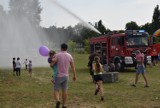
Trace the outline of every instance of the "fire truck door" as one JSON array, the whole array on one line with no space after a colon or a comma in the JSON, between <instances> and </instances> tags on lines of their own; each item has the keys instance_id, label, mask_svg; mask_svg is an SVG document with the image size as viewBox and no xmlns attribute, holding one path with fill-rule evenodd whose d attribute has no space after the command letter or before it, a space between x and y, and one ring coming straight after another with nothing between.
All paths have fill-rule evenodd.
<instances>
[{"instance_id":1,"label":"fire truck door","mask_svg":"<svg viewBox=\"0 0 160 108\"><path fill-rule=\"evenodd\" d=\"M111 39L111 48L110 53L111 57L113 57L117 54L118 50L116 43L117 45L117 37L116 39L115 37Z\"/></svg>"},{"instance_id":2,"label":"fire truck door","mask_svg":"<svg viewBox=\"0 0 160 108\"><path fill-rule=\"evenodd\" d=\"M119 54L116 54L122 56L123 55L124 45L124 37L119 37L117 38L117 42L116 46L117 50L116 51L118 52L115 52Z\"/></svg>"},{"instance_id":3,"label":"fire truck door","mask_svg":"<svg viewBox=\"0 0 160 108\"><path fill-rule=\"evenodd\" d=\"M115 37L111 39L111 52L110 52L112 56L114 56L121 55L121 53L123 50L124 42L122 37Z\"/></svg>"}]
</instances>

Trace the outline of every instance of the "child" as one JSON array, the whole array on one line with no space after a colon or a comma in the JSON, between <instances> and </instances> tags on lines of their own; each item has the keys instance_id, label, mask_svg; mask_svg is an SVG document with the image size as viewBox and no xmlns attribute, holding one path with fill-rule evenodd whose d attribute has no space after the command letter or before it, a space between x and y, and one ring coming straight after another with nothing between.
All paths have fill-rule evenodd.
<instances>
[{"instance_id":1,"label":"child","mask_svg":"<svg viewBox=\"0 0 160 108\"><path fill-rule=\"evenodd\" d=\"M15 58L13 58L13 63L12 61L13 65L13 76L15 76L16 66Z\"/></svg>"},{"instance_id":2,"label":"child","mask_svg":"<svg viewBox=\"0 0 160 108\"><path fill-rule=\"evenodd\" d=\"M56 52L52 50L50 50L50 52L49 52L49 58L48 58L48 62L50 65L53 71L53 75L52 75L53 79L51 80L52 83L54 83L55 79L56 78L58 71L57 71L57 64L55 64L53 65L53 62L52 59L54 59L54 56L56 54ZM53 65L53 66L52 65Z\"/></svg>"},{"instance_id":3,"label":"child","mask_svg":"<svg viewBox=\"0 0 160 108\"><path fill-rule=\"evenodd\" d=\"M27 71L27 60L26 58L23 64L25 64L25 68Z\"/></svg>"},{"instance_id":4,"label":"child","mask_svg":"<svg viewBox=\"0 0 160 108\"><path fill-rule=\"evenodd\" d=\"M102 72L104 71L103 68L102 64L100 62L100 58L97 56L95 56L94 61L92 65L94 74L94 79L96 86L95 95L97 95L97 94L100 90L101 101L104 101L103 92L103 83Z\"/></svg>"},{"instance_id":5,"label":"child","mask_svg":"<svg viewBox=\"0 0 160 108\"><path fill-rule=\"evenodd\" d=\"M110 69L109 67L110 71L111 72L115 72L115 65L112 59L110 62L110 67L109 65Z\"/></svg>"},{"instance_id":6,"label":"child","mask_svg":"<svg viewBox=\"0 0 160 108\"><path fill-rule=\"evenodd\" d=\"M31 78L32 75L32 61L30 59L28 65L28 71Z\"/></svg>"},{"instance_id":7,"label":"child","mask_svg":"<svg viewBox=\"0 0 160 108\"><path fill-rule=\"evenodd\" d=\"M92 64L94 60L94 57L99 55L95 52L96 53L94 53L89 56L89 60L88 65L91 77L92 77L92 81L94 82L94 77Z\"/></svg>"}]
</instances>

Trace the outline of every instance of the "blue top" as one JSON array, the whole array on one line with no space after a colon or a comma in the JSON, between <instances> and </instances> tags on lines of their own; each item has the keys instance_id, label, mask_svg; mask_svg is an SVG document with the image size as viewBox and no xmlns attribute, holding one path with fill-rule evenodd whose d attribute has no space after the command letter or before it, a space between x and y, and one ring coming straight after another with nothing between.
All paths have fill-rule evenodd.
<instances>
[{"instance_id":1,"label":"blue top","mask_svg":"<svg viewBox=\"0 0 160 108\"><path fill-rule=\"evenodd\" d=\"M55 79L58 73L57 66L57 64L54 64L52 68L53 72L53 77L52 75L53 79Z\"/></svg>"}]
</instances>

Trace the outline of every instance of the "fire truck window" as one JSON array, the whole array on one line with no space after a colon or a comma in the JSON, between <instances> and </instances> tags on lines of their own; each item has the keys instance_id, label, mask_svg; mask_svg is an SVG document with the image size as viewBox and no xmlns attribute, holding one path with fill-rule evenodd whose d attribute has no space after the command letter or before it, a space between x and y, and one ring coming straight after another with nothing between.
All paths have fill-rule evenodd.
<instances>
[{"instance_id":1,"label":"fire truck window","mask_svg":"<svg viewBox=\"0 0 160 108\"><path fill-rule=\"evenodd\" d=\"M120 45L124 45L124 39L121 37L119 37L118 40L118 44Z\"/></svg>"},{"instance_id":2,"label":"fire truck window","mask_svg":"<svg viewBox=\"0 0 160 108\"><path fill-rule=\"evenodd\" d=\"M148 46L148 38L145 37L140 39L142 39L142 45Z\"/></svg>"},{"instance_id":3,"label":"fire truck window","mask_svg":"<svg viewBox=\"0 0 160 108\"><path fill-rule=\"evenodd\" d=\"M115 45L116 43L116 39L114 38L112 38L112 45Z\"/></svg>"},{"instance_id":4,"label":"fire truck window","mask_svg":"<svg viewBox=\"0 0 160 108\"><path fill-rule=\"evenodd\" d=\"M135 45L134 39L131 39L129 42L130 47L131 45ZM138 44L138 43L137 42L137 44Z\"/></svg>"},{"instance_id":5,"label":"fire truck window","mask_svg":"<svg viewBox=\"0 0 160 108\"><path fill-rule=\"evenodd\" d=\"M134 38L132 42L131 40L131 45L140 45L141 41L140 43L141 39L139 38Z\"/></svg>"},{"instance_id":6,"label":"fire truck window","mask_svg":"<svg viewBox=\"0 0 160 108\"><path fill-rule=\"evenodd\" d=\"M121 37L117 37L119 38L112 38L112 45L124 45L124 39Z\"/></svg>"},{"instance_id":7,"label":"fire truck window","mask_svg":"<svg viewBox=\"0 0 160 108\"><path fill-rule=\"evenodd\" d=\"M127 43L127 46L133 46L133 45L138 44L138 40L136 41L136 39L133 38L127 38L126 44ZM136 43L135 43L136 42Z\"/></svg>"}]
</instances>

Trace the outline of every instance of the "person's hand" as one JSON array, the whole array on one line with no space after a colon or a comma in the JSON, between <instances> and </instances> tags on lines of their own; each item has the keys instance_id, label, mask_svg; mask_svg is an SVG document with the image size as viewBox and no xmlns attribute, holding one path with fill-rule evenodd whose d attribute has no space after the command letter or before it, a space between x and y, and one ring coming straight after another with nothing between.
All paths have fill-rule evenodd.
<instances>
[{"instance_id":1,"label":"person's hand","mask_svg":"<svg viewBox=\"0 0 160 108\"><path fill-rule=\"evenodd\" d=\"M73 76L73 81L76 81L76 76Z\"/></svg>"},{"instance_id":2,"label":"person's hand","mask_svg":"<svg viewBox=\"0 0 160 108\"><path fill-rule=\"evenodd\" d=\"M53 85L55 82L55 80L53 79L51 81Z\"/></svg>"}]
</instances>

